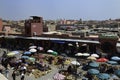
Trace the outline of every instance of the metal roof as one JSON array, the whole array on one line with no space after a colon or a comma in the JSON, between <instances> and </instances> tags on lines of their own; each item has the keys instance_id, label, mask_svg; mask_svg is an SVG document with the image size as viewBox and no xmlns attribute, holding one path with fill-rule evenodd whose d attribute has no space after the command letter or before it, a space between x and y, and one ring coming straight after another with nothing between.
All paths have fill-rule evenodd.
<instances>
[{"instance_id":1,"label":"metal roof","mask_svg":"<svg viewBox=\"0 0 120 80\"><path fill-rule=\"evenodd\" d=\"M16 36L3 36L6 38L18 38L29 39L42 40L55 40L64 41L77 42L90 43L100 44L99 43L99 41L86 40L74 39L69 39L57 38L45 37L28 37Z\"/></svg>"}]
</instances>

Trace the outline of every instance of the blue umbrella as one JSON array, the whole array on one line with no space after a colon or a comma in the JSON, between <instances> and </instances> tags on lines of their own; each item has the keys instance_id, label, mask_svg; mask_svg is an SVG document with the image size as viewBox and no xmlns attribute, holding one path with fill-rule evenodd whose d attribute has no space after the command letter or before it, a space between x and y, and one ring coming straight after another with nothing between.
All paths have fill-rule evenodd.
<instances>
[{"instance_id":1,"label":"blue umbrella","mask_svg":"<svg viewBox=\"0 0 120 80\"><path fill-rule=\"evenodd\" d=\"M100 70L94 69L89 69L88 72L89 74L93 74L93 75L101 73L98 71Z\"/></svg>"},{"instance_id":2,"label":"blue umbrella","mask_svg":"<svg viewBox=\"0 0 120 80\"><path fill-rule=\"evenodd\" d=\"M25 51L23 54L29 55L32 54L30 51Z\"/></svg>"},{"instance_id":3,"label":"blue umbrella","mask_svg":"<svg viewBox=\"0 0 120 80\"><path fill-rule=\"evenodd\" d=\"M111 59L115 61L120 61L120 57L116 56L111 57Z\"/></svg>"},{"instance_id":4,"label":"blue umbrella","mask_svg":"<svg viewBox=\"0 0 120 80\"><path fill-rule=\"evenodd\" d=\"M96 76L101 80L108 80L110 77L110 75L106 73L101 73Z\"/></svg>"},{"instance_id":5,"label":"blue umbrella","mask_svg":"<svg viewBox=\"0 0 120 80\"><path fill-rule=\"evenodd\" d=\"M118 63L115 61L108 61L106 62L113 65L117 65Z\"/></svg>"},{"instance_id":6,"label":"blue umbrella","mask_svg":"<svg viewBox=\"0 0 120 80\"><path fill-rule=\"evenodd\" d=\"M116 74L114 75L118 75L116 76L120 77L120 70L116 70L114 73Z\"/></svg>"},{"instance_id":7,"label":"blue umbrella","mask_svg":"<svg viewBox=\"0 0 120 80\"><path fill-rule=\"evenodd\" d=\"M20 58L28 59L30 57L28 56L23 56Z\"/></svg>"},{"instance_id":8,"label":"blue umbrella","mask_svg":"<svg viewBox=\"0 0 120 80\"><path fill-rule=\"evenodd\" d=\"M18 51L17 51L11 51L17 54L21 53Z\"/></svg>"},{"instance_id":9,"label":"blue umbrella","mask_svg":"<svg viewBox=\"0 0 120 80\"><path fill-rule=\"evenodd\" d=\"M89 66L94 68L99 67L99 64L96 62L92 62L88 64L90 65Z\"/></svg>"}]
</instances>

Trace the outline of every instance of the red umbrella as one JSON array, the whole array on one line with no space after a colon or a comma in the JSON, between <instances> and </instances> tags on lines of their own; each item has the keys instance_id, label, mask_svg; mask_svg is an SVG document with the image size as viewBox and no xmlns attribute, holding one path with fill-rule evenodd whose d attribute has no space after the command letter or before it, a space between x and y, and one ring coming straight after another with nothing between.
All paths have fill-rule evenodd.
<instances>
[{"instance_id":1,"label":"red umbrella","mask_svg":"<svg viewBox=\"0 0 120 80\"><path fill-rule=\"evenodd\" d=\"M100 62L107 62L109 60L105 58L100 58L95 61Z\"/></svg>"}]
</instances>

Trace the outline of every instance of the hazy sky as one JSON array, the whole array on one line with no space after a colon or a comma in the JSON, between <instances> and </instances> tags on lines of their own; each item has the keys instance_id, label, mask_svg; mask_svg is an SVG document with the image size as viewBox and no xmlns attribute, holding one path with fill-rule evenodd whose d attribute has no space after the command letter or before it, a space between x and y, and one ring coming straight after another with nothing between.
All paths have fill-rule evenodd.
<instances>
[{"instance_id":1,"label":"hazy sky","mask_svg":"<svg viewBox=\"0 0 120 80\"><path fill-rule=\"evenodd\" d=\"M30 15L31 16L41 16L45 19L80 19L80 18L84 20L103 20L111 18L112 19L120 18L120 0L0 0L0 17L4 19L18 20L23 19L28 19Z\"/></svg>"}]
</instances>

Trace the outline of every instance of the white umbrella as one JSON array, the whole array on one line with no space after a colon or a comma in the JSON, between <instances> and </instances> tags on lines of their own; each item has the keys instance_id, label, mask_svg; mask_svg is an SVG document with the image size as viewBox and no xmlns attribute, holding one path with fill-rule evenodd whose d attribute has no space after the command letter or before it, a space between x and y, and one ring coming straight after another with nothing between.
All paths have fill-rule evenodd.
<instances>
[{"instance_id":1,"label":"white umbrella","mask_svg":"<svg viewBox=\"0 0 120 80\"><path fill-rule=\"evenodd\" d=\"M73 46L73 44L69 43L68 46Z\"/></svg>"},{"instance_id":2,"label":"white umbrella","mask_svg":"<svg viewBox=\"0 0 120 80\"><path fill-rule=\"evenodd\" d=\"M33 52L37 52L37 50L35 49L31 49L28 51Z\"/></svg>"},{"instance_id":3,"label":"white umbrella","mask_svg":"<svg viewBox=\"0 0 120 80\"><path fill-rule=\"evenodd\" d=\"M90 56L98 58L100 56L96 54L93 54Z\"/></svg>"},{"instance_id":4,"label":"white umbrella","mask_svg":"<svg viewBox=\"0 0 120 80\"><path fill-rule=\"evenodd\" d=\"M71 64L76 65L80 65L80 63L76 61L72 61Z\"/></svg>"},{"instance_id":5,"label":"white umbrella","mask_svg":"<svg viewBox=\"0 0 120 80\"><path fill-rule=\"evenodd\" d=\"M43 47L38 47L37 49L41 50L39 51L43 50Z\"/></svg>"},{"instance_id":6,"label":"white umbrella","mask_svg":"<svg viewBox=\"0 0 120 80\"><path fill-rule=\"evenodd\" d=\"M83 53L83 56L90 56L90 54L88 53Z\"/></svg>"},{"instance_id":7,"label":"white umbrella","mask_svg":"<svg viewBox=\"0 0 120 80\"><path fill-rule=\"evenodd\" d=\"M64 80L65 78L65 76L63 74L57 73L53 76L54 80Z\"/></svg>"},{"instance_id":8,"label":"white umbrella","mask_svg":"<svg viewBox=\"0 0 120 80\"><path fill-rule=\"evenodd\" d=\"M38 47L37 46L30 46L29 49L33 49Z\"/></svg>"},{"instance_id":9,"label":"white umbrella","mask_svg":"<svg viewBox=\"0 0 120 80\"><path fill-rule=\"evenodd\" d=\"M75 56L83 56L83 54L82 53L79 53L75 54Z\"/></svg>"},{"instance_id":10,"label":"white umbrella","mask_svg":"<svg viewBox=\"0 0 120 80\"><path fill-rule=\"evenodd\" d=\"M50 53L55 52L53 50L49 50L46 52Z\"/></svg>"},{"instance_id":11,"label":"white umbrella","mask_svg":"<svg viewBox=\"0 0 120 80\"><path fill-rule=\"evenodd\" d=\"M87 46L87 44L82 44L82 46Z\"/></svg>"}]
</instances>

